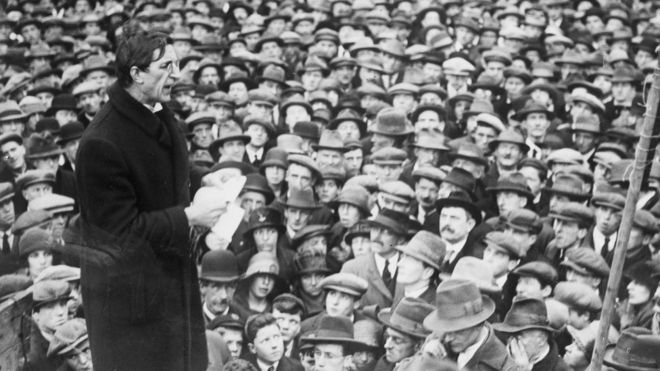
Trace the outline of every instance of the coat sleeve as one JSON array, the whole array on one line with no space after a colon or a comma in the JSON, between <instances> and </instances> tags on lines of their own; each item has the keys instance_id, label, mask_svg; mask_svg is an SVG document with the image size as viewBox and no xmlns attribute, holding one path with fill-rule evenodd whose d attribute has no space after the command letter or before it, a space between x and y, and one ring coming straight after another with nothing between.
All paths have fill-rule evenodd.
<instances>
[{"instance_id":1,"label":"coat sleeve","mask_svg":"<svg viewBox=\"0 0 660 371\"><path fill-rule=\"evenodd\" d=\"M137 243L146 241L156 253L166 253L184 255L189 251L189 224L183 206L175 206L153 211L139 211L136 189L131 181L129 169L124 158L114 144L102 139L90 138L79 148L77 167L77 180L83 221L118 239L129 238Z\"/></svg>"}]
</instances>

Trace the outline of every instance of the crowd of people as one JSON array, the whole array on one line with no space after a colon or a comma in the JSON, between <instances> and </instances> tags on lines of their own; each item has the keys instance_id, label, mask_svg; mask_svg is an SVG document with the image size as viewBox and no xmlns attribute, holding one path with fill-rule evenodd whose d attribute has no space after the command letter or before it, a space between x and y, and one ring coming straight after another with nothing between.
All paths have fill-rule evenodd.
<instances>
[{"instance_id":1,"label":"crowd of people","mask_svg":"<svg viewBox=\"0 0 660 371\"><path fill-rule=\"evenodd\" d=\"M23 370L202 370L251 371L590 370L605 293L653 75L659 66L660 2L653 0L253 0L146 0L142 1L92 0L0 0L0 303L7 303L23 290L31 291L30 332L18 349ZM645 164L648 171L635 210L602 369L660 371L660 163L657 156ZM246 181L233 207L219 204L218 191L239 176ZM215 225L220 214L237 222Z\"/></svg>"}]
</instances>

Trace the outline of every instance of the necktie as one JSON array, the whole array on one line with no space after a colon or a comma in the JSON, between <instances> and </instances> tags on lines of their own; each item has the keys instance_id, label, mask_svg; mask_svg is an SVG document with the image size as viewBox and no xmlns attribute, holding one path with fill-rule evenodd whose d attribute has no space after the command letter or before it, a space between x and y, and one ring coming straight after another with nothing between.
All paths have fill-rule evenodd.
<instances>
[{"instance_id":1,"label":"necktie","mask_svg":"<svg viewBox=\"0 0 660 371\"><path fill-rule=\"evenodd\" d=\"M274 367L272 366L271 366L266 370L269 371L274 371Z\"/></svg>"},{"instance_id":2,"label":"necktie","mask_svg":"<svg viewBox=\"0 0 660 371\"><path fill-rule=\"evenodd\" d=\"M609 237L605 237L605 240L601 249L601 256L606 259L609 251L609 245L610 239Z\"/></svg>"},{"instance_id":3,"label":"necktie","mask_svg":"<svg viewBox=\"0 0 660 371\"><path fill-rule=\"evenodd\" d=\"M9 242L9 238L8 234L4 233L2 239L2 254L5 255L9 255L11 252L11 248Z\"/></svg>"},{"instance_id":4,"label":"necktie","mask_svg":"<svg viewBox=\"0 0 660 371\"><path fill-rule=\"evenodd\" d=\"M385 263L382 275L382 278L385 285L386 286L389 288L391 284L392 280L392 278L391 274L389 270L389 261L385 259Z\"/></svg>"}]
</instances>

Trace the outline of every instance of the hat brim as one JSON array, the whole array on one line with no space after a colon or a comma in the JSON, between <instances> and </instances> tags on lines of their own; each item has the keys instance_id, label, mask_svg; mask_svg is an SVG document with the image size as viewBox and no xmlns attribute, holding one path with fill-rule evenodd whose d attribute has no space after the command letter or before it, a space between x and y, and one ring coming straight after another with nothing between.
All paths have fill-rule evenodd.
<instances>
[{"instance_id":1,"label":"hat brim","mask_svg":"<svg viewBox=\"0 0 660 371\"><path fill-rule=\"evenodd\" d=\"M453 332L463 330L477 325L486 321L495 312L495 304L489 297L482 295L483 304L481 312L470 316L464 316L459 318L443 319L438 318L438 314L442 312L436 309L425 318L423 322L424 327L435 332Z\"/></svg>"},{"instance_id":2,"label":"hat brim","mask_svg":"<svg viewBox=\"0 0 660 371\"><path fill-rule=\"evenodd\" d=\"M452 153L450 151L449 155L449 159L453 161L458 158L465 159L487 167L488 165L488 160L485 158L480 157L463 155L464 154Z\"/></svg>"},{"instance_id":3,"label":"hat brim","mask_svg":"<svg viewBox=\"0 0 660 371\"><path fill-rule=\"evenodd\" d=\"M410 336L421 339L425 338L429 335L429 331L419 332L415 332L392 323L391 320L392 311L382 311L377 314L378 319L381 323L387 327L391 328L398 331Z\"/></svg>"},{"instance_id":4,"label":"hat brim","mask_svg":"<svg viewBox=\"0 0 660 371\"><path fill-rule=\"evenodd\" d=\"M240 280L241 280L242 276L240 275L236 275L238 276L232 276L226 277L222 276L200 276L199 279L201 280L213 282L223 283L227 283L236 282Z\"/></svg>"},{"instance_id":5,"label":"hat brim","mask_svg":"<svg viewBox=\"0 0 660 371\"><path fill-rule=\"evenodd\" d=\"M501 186L496 186L494 187L490 187L486 188L486 191L495 193L498 192L512 192L525 196L529 201L533 200L534 196L531 192L517 188L513 187Z\"/></svg>"},{"instance_id":6,"label":"hat brim","mask_svg":"<svg viewBox=\"0 0 660 371\"><path fill-rule=\"evenodd\" d=\"M482 281L478 282L470 279L478 288L482 294L500 294L502 291L502 289L494 284L490 284ZM450 273L441 273L437 276L441 281L445 281L452 278ZM458 277L453 277L456 278Z\"/></svg>"},{"instance_id":7,"label":"hat brim","mask_svg":"<svg viewBox=\"0 0 660 371\"><path fill-rule=\"evenodd\" d=\"M314 151L323 150L328 150L340 152L344 153L348 151L349 151L349 149L345 147L334 147L326 146L318 144L312 144L312 146L311 146Z\"/></svg>"},{"instance_id":8,"label":"hat brim","mask_svg":"<svg viewBox=\"0 0 660 371\"><path fill-rule=\"evenodd\" d=\"M466 209L472 216L475 220L477 224L481 223L482 219L481 210L477 206L470 202L464 200L453 198L446 198L436 201L436 206L439 215L443 208L448 207L458 207Z\"/></svg>"},{"instance_id":9,"label":"hat brim","mask_svg":"<svg viewBox=\"0 0 660 371\"><path fill-rule=\"evenodd\" d=\"M543 190L542 191L552 194L564 195L565 196L579 199L583 199L585 200L589 198L589 194L573 192L565 190L557 189L550 187L545 187L541 189Z\"/></svg>"},{"instance_id":10,"label":"hat brim","mask_svg":"<svg viewBox=\"0 0 660 371\"><path fill-rule=\"evenodd\" d=\"M400 225L396 222L387 218L384 218L379 215L377 215L374 219L366 220L366 224L369 226L376 226L383 227L397 234L402 235L407 235L408 231L403 227L405 226Z\"/></svg>"},{"instance_id":11,"label":"hat brim","mask_svg":"<svg viewBox=\"0 0 660 371\"><path fill-rule=\"evenodd\" d=\"M273 228L277 229L281 236L286 230L286 228L284 225L273 223L263 223L265 224L261 224L249 227L248 228L244 233L244 236L247 237L253 232L257 229L262 228Z\"/></svg>"},{"instance_id":12,"label":"hat brim","mask_svg":"<svg viewBox=\"0 0 660 371\"><path fill-rule=\"evenodd\" d=\"M496 323L492 324L493 329L498 332L505 334L515 334L527 330L542 330L546 331L550 333L554 333L556 331L552 327L548 326L538 325L512 326L502 322L503 323Z\"/></svg>"},{"instance_id":13,"label":"hat brim","mask_svg":"<svg viewBox=\"0 0 660 371\"><path fill-rule=\"evenodd\" d=\"M232 135L234 136L230 136L222 138L217 139L209 145L209 150L212 155L216 153L218 153L219 149L225 142L230 141L237 140L241 141L246 145L251 141L251 137L248 135Z\"/></svg>"},{"instance_id":14,"label":"hat brim","mask_svg":"<svg viewBox=\"0 0 660 371\"><path fill-rule=\"evenodd\" d=\"M501 143L507 143L514 144L520 146L523 152L526 153L530 150L529 146L525 143L523 142L519 142L503 140L493 139L488 145L491 150L491 151L495 151L495 148Z\"/></svg>"},{"instance_id":15,"label":"hat brim","mask_svg":"<svg viewBox=\"0 0 660 371\"><path fill-rule=\"evenodd\" d=\"M608 366L614 367L618 370L627 371L657 371L657 368L636 367L624 364L618 362L613 359L613 355L616 345L613 344L607 347L605 351L605 354L603 359L603 363Z\"/></svg>"},{"instance_id":16,"label":"hat brim","mask_svg":"<svg viewBox=\"0 0 660 371\"><path fill-rule=\"evenodd\" d=\"M58 156L65 152L61 149L56 149L58 150L53 150L41 153L40 153L25 155L25 158L29 160L39 159L44 158Z\"/></svg>"}]
</instances>

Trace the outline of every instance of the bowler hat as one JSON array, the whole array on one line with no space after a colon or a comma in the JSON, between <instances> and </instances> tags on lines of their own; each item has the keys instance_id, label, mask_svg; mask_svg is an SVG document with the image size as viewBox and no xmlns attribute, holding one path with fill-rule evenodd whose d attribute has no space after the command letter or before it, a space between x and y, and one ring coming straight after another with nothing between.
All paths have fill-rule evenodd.
<instances>
[{"instance_id":1,"label":"bowler hat","mask_svg":"<svg viewBox=\"0 0 660 371\"><path fill-rule=\"evenodd\" d=\"M61 126L58 138L56 142L58 145L62 146L71 141L81 138L84 130L83 124L78 121L72 121L68 123Z\"/></svg>"},{"instance_id":2,"label":"bowler hat","mask_svg":"<svg viewBox=\"0 0 660 371\"><path fill-rule=\"evenodd\" d=\"M270 204L274 199L274 194L268 183L266 179L263 175L255 173L251 173L246 175L246 180L243 189L244 192L247 191L257 192L263 194L266 200L266 204Z\"/></svg>"},{"instance_id":3,"label":"bowler hat","mask_svg":"<svg viewBox=\"0 0 660 371\"><path fill-rule=\"evenodd\" d=\"M436 201L436 208L439 214L444 207L457 207L465 209L472 217L478 225L482 219L481 211L472 200L468 193L461 191L453 191L446 197L440 199Z\"/></svg>"},{"instance_id":4,"label":"bowler hat","mask_svg":"<svg viewBox=\"0 0 660 371\"><path fill-rule=\"evenodd\" d=\"M493 324L493 328L497 331L506 334L515 334L527 330L533 329L546 331L550 333L554 332L554 328L550 327L547 315L547 311L545 303L541 299L533 298L515 297L510 309L505 316L503 322Z\"/></svg>"},{"instance_id":5,"label":"bowler hat","mask_svg":"<svg viewBox=\"0 0 660 371\"><path fill-rule=\"evenodd\" d=\"M330 274L332 272L328 269L325 255L316 254L296 254L293 261L295 270L297 276L314 273Z\"/></svg>"},{"instance_id":6,"label":"bowler hat","mask_svg":"<svg viewBox=\"0 0 660 371\"><path fill-rule=\"evenodd\" d=\"M89 339L85 320L82 318L72 318L58 327L53 335L48 348L47 356L65 355L75 349L80 344Z\"/></svg>"},{"instance_id":7,"label":"bowler hat","mask_svg":"<svg viewBox=\"0 0 660 371\"><path fill-rule=\"evenodd\" d=\"M291 241L291 248L296 251L301 244L305 241L313 237L323 236L328 240L332 233L329 229L329 226L325 224L314 224L310 225L307 225L296 232L294 236Z\"/></svg>"},{"instance_id":8,"label":"bowler hat","mask_svg":"<svg viewBox=\"0 0 660 371\"><path fill-rule=\"evenodd\" d=\"M38 282L32 286L33 311L47 304L62 301L66 301L70 299L71 288L68 282L60 280L48 280L44 281Z\"/></svg>"},{"instance_id":9,"label":"bowler hat","mask_svg":"<svg viewBox=\"0 0 660 371\"><path fill-rule=\"evenodd\" d=\"M78 111L77 103L75 98L72 94L62 93L64 94L59 94L55 96L51 102L51 106L46 110L46 116L54 116L57 111L62 110L67 110L72 111L77 113Z\"/></svg>"},{"instance_id":10,"label":"bowler hat","mask_svg":"<svg viewBox=\"0 0 660 371\"><path fill-rule=\"evenodd\" d=\"M372 226L377 226L388 229L395 234L402 236L408 235L409 216L404 213L385 208L380 210L379 214L372 218L368 219L368 223Z\"/></svg>"},{"instance_id":11,"label":"bowler hat","mask_svg":"<svg viewBox=\"0 0 660 371\"><path fill-rule=\"evenodd\" d=\"M309 209L311 210L320 208L314 196L313 192L311 188L308 187L303 189L291 189L289 195L288 199L286 201L285 206L288 207L300 209Z\"/></svg>"},{"instance_id":12,"label":"bowler hat","mask_svg":"<svg viewBox=\"0 0 660 371\"><path fill-rule=\"evenodd\" d=\"M444 259L446 251L445 243L442 240L437 234L422 230L416 233L408 243L404 245L394 246L397 250L404 254L414 258L437 270L440 270L440 265Z\"/></svg>"},{"instance_id":13,"label":"bowler hat","mask_svg":"<svg viewBox=\"0 0 660 371\"><path fill-rule=\"evenodd\" d=\"M314 344L340 344L346 346L350 349L361 347L362 343L354 339L353 323L348 317L340 316L336 316L322 315L318 323L318 327L312 332L301 338L302 343L303 342Z\"/></svg>"},{"instance_id":14,"label":"bowler hat","mask_svg":"<svg viewBox=\"0 0 660 371\"><path fill-rule=\"evenodd\" d=\"M261 207L253 211L250 215L248 222L247 228L244 233L245 236L250 236L253 231L259 228L274 228L278 230L281 235L286 230L282 216L282 215L278 209L268 206Z\"/></svg>"},{"instance_id":15,"label":"bowler hat","mask_svg":"<svg viewBox=\"0 0 660 371\"><path fill-rule=\"evenodd\" d=\"M235 256L231 251L218 249L210 251L203 256L201 266L200 279L203 280L215 282L228 283L236 281L241 277L238 267L238 262Z\"/></svg>"},{"instance_id":16,"label":"bowler hat","mask_svg":"<svg viewBox=\"0 0 660 371\"><path fill-rule=\"evenodd\" d=\"M649 329L638 327L629 327L622 332L615 346L607 348L603 361L605 365L612 367L618 370L635 371L651 371L660 369L660 352L657 351L660 349L660 337L651 333Z\"/></svg>"},{"instance_id":17,"label":"bowler hat","mask_svg":"<svg viewBox=\"0 0 660 371\"><path fill-rule=\"evenodd\" d=\"M427 330L445 333L458 331L473 327L485 322L495 311L495 304L489 297L481 295L480 291L474 283L468 280L462 279L449 279L439 284L436 291L436 298L435 305L436 309L425 318L423 324Z\"/></svg>"},{"instance_id":18,"label":"bowler hat","mask_svg":"<svg viewBox=\"0 0 660 371\"><path fill-rule=\"evenodd\" d=\"M326 277L319 283L319 286L326 290L332 289L333 290L348 294L359 299L366 293L369 283L363 278L351 273L339 272Z\"/></svg>"},{"instance_id":19,"label":"bowler hat","mask_svg":"<svg viewBox=\"0 0 660 371\"><path fill-rule=\"evenodd\" d=\"M314 141L319 141L321 134L321 129L320 125L314 122L308 121L298 121L293 128L292 133L303 138L311 139Z\"/></svg>"},{"instance_id":20,"label":"bowler hat","mask_svg":"<svg viewBox=\"0 0 660 371\"><path fill-rule=\"evenodd\" d=\"M385 108L377 114L374 125L369 129L373 133L389 136L404 136L412 133L414 129L406 116L405 112L399 109L393 108Z\"/></svg>"},{"instance_id":21,"label":"bowler hat","mask_svg":"<svg viewBox=\"0 0 660 371\"><path fill-rule=\"evenodd\" d=\"M424 320L434 309L433 305L429 304L421 299L415 298L404 297L395 308L385 308L378 313L378 319L384 325L395 330L417 339L423 339L431 333L423 325Z\"/></svg>"},{"instance_id":22,"label":"bowler hat","mask_svg":"<svg viewBox=\"0 0 660 371\"><path fill-rule=\"evenodd\" d=\"M465 256L458 260L451 275L442 272L439 276L441 280L454 279L464 279L473 282L483 294L496 294L501 292L501 288L496 285L494 274L490 265L482 259L470 256Z\"/></svg>"}]
</instances>

